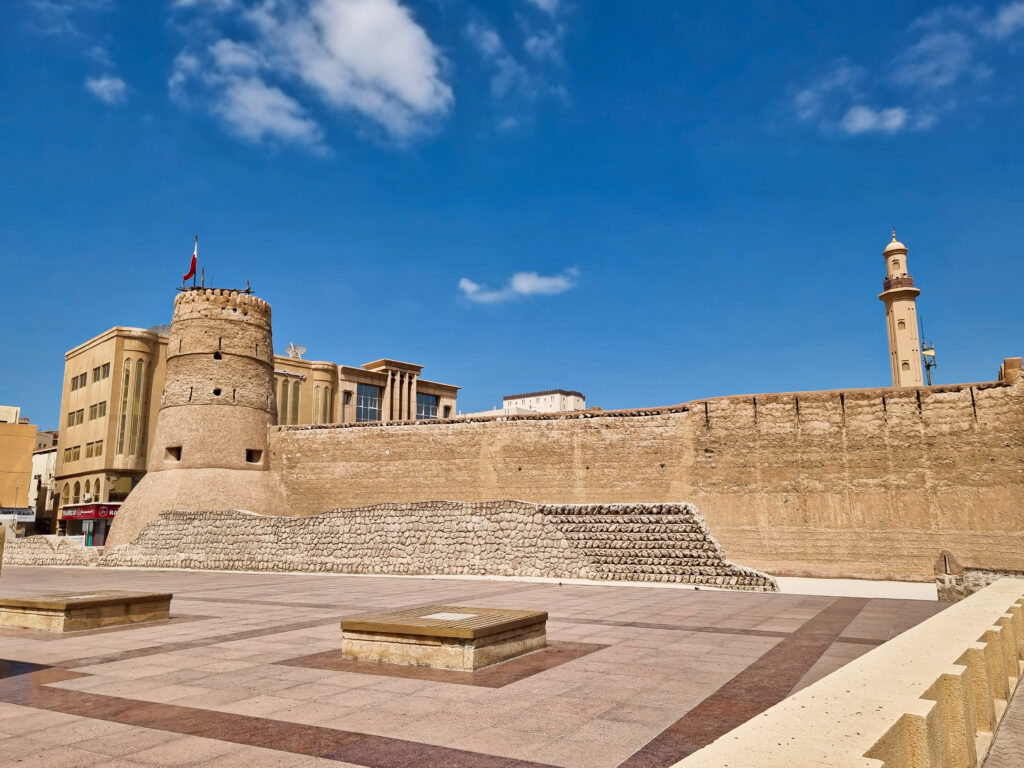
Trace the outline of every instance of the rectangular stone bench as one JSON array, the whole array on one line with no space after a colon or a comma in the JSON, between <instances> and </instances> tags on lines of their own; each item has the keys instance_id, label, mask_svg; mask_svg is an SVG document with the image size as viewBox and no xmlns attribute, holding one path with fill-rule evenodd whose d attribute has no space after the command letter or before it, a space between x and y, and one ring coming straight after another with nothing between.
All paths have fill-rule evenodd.
<instances>
[{"instance_id":1,"label":"rectangular stone bench","mask_svg":"<svg viewBox=\"0 0 1024 768\"><path fill-rule=\"evenodd\" d=\"M342 620L342 656L349 659L467 671L473 671L545 647L547 612L456 606L427 605L409 609Z\"/></svg>"},{"instance_id":2,"label":"rectangular stone bench","mask_svg":"<svg viewBox=\"0 0 1024 768\"><path fill-rule=\"evenodd\" d=\"M145 593L111 590L77 594L73 593L53 594L34 597L0 597L0 626L55 632L67 632L168 619L172 595L168 593Z\"/></svg>"}]
</instances>

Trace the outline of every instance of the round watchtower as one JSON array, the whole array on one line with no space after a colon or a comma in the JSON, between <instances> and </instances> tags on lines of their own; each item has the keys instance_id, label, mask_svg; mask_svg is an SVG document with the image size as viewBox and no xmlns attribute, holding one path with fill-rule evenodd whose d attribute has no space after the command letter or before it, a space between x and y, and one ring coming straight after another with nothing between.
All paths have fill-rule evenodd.
<instances>
[{"instance_id":1,"label":"round watchtower","mask_svg":"<svg viewBox=\"0 0 1024 768\"><path fill-rule=\"evenodd\" d=\"M248 293L221 289L195 288L185 290L176 297L167 348L165 385L145 476L120 509L107 541L109 547L129 541L164 509L205 510L240 509L267 514L286 514L283 495L268 465L268 427L277 424L270 304Z\"/></svg>"}]
</instances>

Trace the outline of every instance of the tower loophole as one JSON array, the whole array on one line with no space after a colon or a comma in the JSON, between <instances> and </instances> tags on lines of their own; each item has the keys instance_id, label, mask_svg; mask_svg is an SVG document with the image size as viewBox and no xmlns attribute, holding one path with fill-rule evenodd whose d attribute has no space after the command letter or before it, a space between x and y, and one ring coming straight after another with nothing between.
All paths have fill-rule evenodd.
<instances>
[{"instance_id":1,"label":"tower loophole","mask_svg":"<svg viewBox=\"0 0 1024 768\"><path fill-rule=\"evenodd\" d=\"M215 388L213 391L213 395L217 397L221 396L222 390L219 388Z\"/></svg>"}]
</instances>

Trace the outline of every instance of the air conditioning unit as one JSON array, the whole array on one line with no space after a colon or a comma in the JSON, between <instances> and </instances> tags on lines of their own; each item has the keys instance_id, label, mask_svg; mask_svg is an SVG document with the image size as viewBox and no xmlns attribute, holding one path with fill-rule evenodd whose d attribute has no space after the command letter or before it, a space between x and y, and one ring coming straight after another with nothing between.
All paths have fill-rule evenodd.
<instances>
[{"instance_id":1,"label":"air conditioning unit","mask_svg":"<svg viewBox=\"0 0 1024 768\"><path fill-rule=\"evenodd\" d=\"M83 493L82 497L82 501L85 502L90 502L92 501L92 497L90 493Z\"/></svg>"}]
</instances>

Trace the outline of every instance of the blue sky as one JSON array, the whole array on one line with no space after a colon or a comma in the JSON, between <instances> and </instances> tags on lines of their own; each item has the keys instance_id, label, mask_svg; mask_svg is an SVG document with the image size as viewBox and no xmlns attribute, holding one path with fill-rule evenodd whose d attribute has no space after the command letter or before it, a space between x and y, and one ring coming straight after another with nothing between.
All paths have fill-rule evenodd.
<instances>
[{"instance_id":1,"label":"blue sky","mask_svg":"<svg viewBox=\"0 0 1024 768\"><path fill-rule=\"evenodd\" d=\"M355 365L385 356L425 364L424 377L461 385L460 410L489 409L506 393L557 387L578 389L604 408L658 405L723 394L889 385L879 255L895 225L922 293L918 307L939 353L938 383L990 380L1004 356L1022 354L1023 154L1024 1L938 6L932 3L663 2L399 0L16 0L0 6L0 88L7 106L0 121L0 223L6 291L0 306L0 402L20 405L37 424L57 425L64 350L114 325L148 326L166 322L197 231L208 284L252 287L274 307L276 347L304 343L311 357Z\"/></svg>"}]
</instances>

